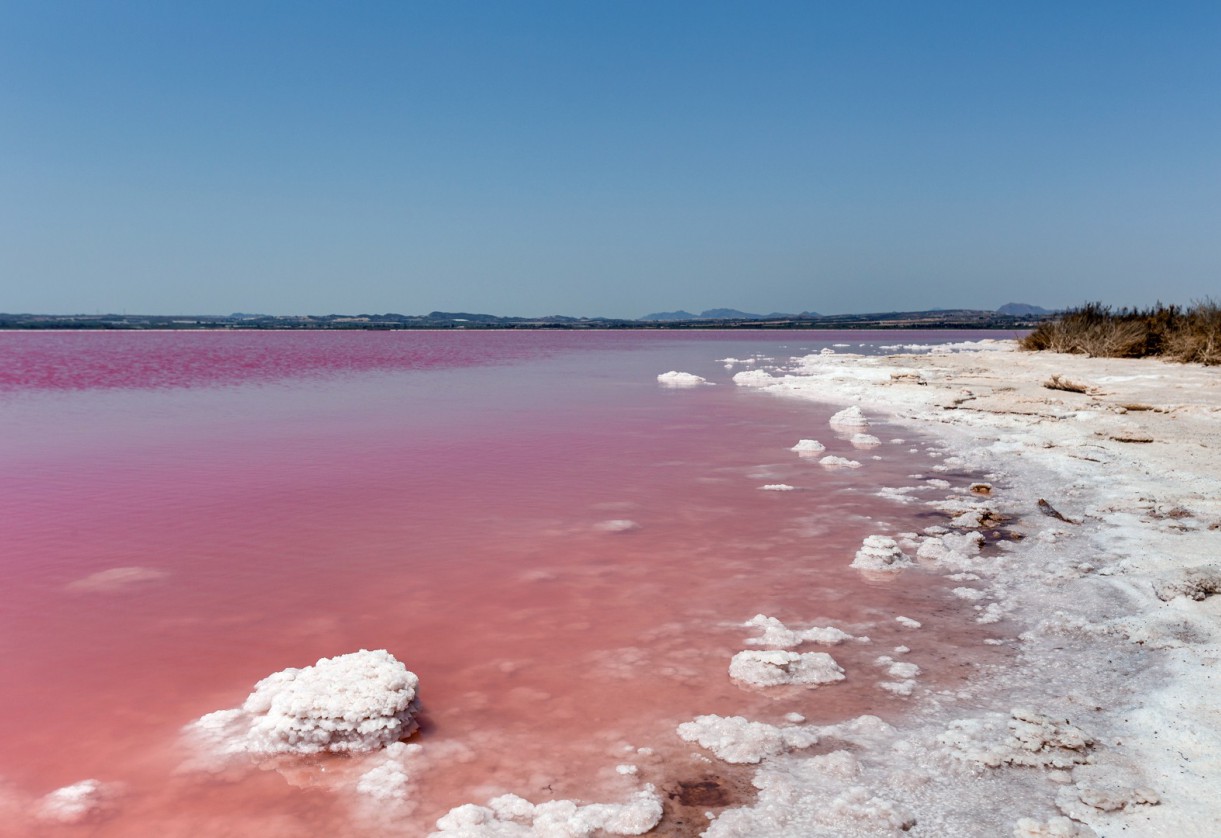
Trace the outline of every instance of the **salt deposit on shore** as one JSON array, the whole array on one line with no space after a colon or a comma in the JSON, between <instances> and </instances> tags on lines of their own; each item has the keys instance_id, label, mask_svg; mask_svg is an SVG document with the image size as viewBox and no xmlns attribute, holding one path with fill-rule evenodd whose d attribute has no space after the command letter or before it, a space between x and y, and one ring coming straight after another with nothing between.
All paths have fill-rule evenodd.
<instances>
[{"instance_id":1,"label":"salt deposit on shore","mask_svg":"<svg viewBox=\"0 0 1221 838\"><path fill-rule=\"evenodd\" d=\"M385 650L361 651L320 660L313 666L283 670L259 681L241 707L209 713L187 727L187 734L208 751L223 755L273 756L282 754L353 753L377 751L409 735L417 726L414 716L418 708L416 697L419 678Z\"/></svg>"},{"instance_id":2,"label":"salt deposit on shore","mask_svg":"<svg viewBox=\"0 0 1221 838\"><path fill-rule=\"evenodd\" d=\"M716 816L705 835L715 836L965 835L1061 835L1212 836L1221 822L1221 726L1216 674L1221 645L1221 564L1221 371L1152 360L1117 360L1016 352L1012 342L987 341L908 355L877 357L822 353L801 359L786 374L738 373L735 383L769 393L846 406L835 418L835 427L858 434L870 419L904 423L938 434L953 453L934 468L948 482L928 485L947 496L931 502L950 522L906 537L920 565L952 575L960 605L998 632L985 643L1014 647L1014 662L1004 670L981 673L959 690L912 696L911 717L898 729L875 731L867 742L840 736L854 748L810 755L792 751L794 733L751 727L750 720L699 719L679 735L738 757L760 755L757 802ZM914 689L919 668L884 655L877 662L882 687L904 696ZM866 560L905 555L898 542L865 544ZM1053 374L1090 385L1085 394L1044 387ZM993 537L1003 529L1025 536L1020 542ZM920 624L901 616L895 619L914 630ZM927 624L909 643L938 627ZM998 545L980 552L987 535ZM987 484L963 478L986 474Z\"/></svg>"}]
</instances>

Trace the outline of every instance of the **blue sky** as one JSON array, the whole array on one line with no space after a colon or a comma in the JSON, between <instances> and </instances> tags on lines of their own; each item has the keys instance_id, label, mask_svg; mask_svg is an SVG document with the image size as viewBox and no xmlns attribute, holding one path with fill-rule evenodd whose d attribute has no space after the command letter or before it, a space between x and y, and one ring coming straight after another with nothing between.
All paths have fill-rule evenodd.
<instances>
[{"instance_id":1,"label":"blue sky","mask_svg":"<svg viewBox=\"0 0 1221 838\"><path fill-rule=\"evenodd\" d=\"M1119 305L1190 301L1221 290L1221 4L1124 2L529 2L60 2L0 3L0 311L195 313L425 312L436 309L501 313L630 316L677 308L836 312L995 306L1013 300L1058 307L1096 298Z\"/></svg>"}]
</instances>

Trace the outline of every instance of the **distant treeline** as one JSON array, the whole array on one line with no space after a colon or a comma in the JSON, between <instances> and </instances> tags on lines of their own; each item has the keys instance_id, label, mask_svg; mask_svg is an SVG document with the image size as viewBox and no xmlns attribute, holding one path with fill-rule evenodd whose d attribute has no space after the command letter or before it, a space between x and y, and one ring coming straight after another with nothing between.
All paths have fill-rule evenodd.
<instances>
[{"instance_id":1,"label":"distant treeline","mask_svg":"<svg viewBox=\"0 0 1221 838\"><path fill-rule=\"evenodd\" d=\"M1056 318L1040 324L1020 342L1023 349L1084 354L1095 357L1161 357L1174 360L1212 365L1221 364L1221 307L1210 299L1187 307L1160 304L1148 309L1113 309L1098 302L1089 303L1066 311Z\"/></svg>"},{"instance_id":2,"label":"distant treeline","mask_svg":"<svg viewBox=\"0 0 1221 838\"><path fill-rule=\"evenodd\" d=\"M469 330L602 330L627 329L672 330L758 329L780 330L873 329L991 329L1021 331L1034 327L1048 315L1035 313L1010 314L994 311L966 310L938 310L934 311L833 315L787 315L741 318L703 318L696 320L639 320L553 316L535 318L511 317L462 312L435 312L425 315L382 314L289 316L237 314L233 315L177 316L112 314L84 315L0 314L0 330L80 329L85 330L137 330L160 329L183 330Z\"/></svg>"}]
</instances>

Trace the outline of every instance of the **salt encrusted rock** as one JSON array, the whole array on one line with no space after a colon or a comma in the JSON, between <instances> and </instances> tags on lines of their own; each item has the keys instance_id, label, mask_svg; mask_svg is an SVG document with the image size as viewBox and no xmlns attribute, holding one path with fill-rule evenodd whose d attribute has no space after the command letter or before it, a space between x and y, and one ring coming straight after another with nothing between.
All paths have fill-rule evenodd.
<instances>
[{"instance_id":1,"label":"salt encrusted rock","mask_svg":"<svg viewBox=\"0 0 1221 838\"><path fill-rule=\"evenodd\" d=\"M289 668L259 681L241 708L210 713L188 726L188 733L220 753L259 755L334 753L375 751L399 740L415 731L417 677L385 650L362 651L321 660L303 669Z\"/></svg>"},{"instance_id":2,"label":"salt encrusted rock","mask_svg":"<svg viewBox=\"0 0 1221 838\"><path fill-rule=\"evenodd\" d=\"M700 376L691 373L676 371L671 371L657 375L657 379L660 384L670 387L693 387L708 384L707 380Z\"/></svg>"},{"instance_id":3,"label":"salt encrusted rock","mask_svg":"<svg viewBox=\"0 0 1221 838\"><path fill-rule=\"evenodd\" d=\"M864 433L856 433L850 439L850 444L859 449L867 449L877 447L881 445L881 441L878 437Z\"/></svg>"},{"instance_id":4,"label":"salt encrusted rock","mask_svg":"<svg viewBox=\"0 0 1221 838\"><path fill-rule=\"evenodd\" d=\"M844 671L829 654L819 652L803 653L773 650L769 651L744 651L734 655L729 668L729 675L735 680L754 686L762 687L785 685L816 685L836 682L845 679Z\"/></svg>"},{"instance_id":5,"label":"salt encrusted rock","mask_svg":"<svg viewBox=\"0 0 1221 838\"><path fill-rule=\"evenodd\" d=\"M1093 739L1070 723L1020 708L1013 710L1008 724L1009 736L996 743L996 720L971 719L952 722L948 731L939 737L939 741L949 747L949 752L958 758L990 767L1005 765L1063 769L1090 762Z\"/></svg>"},{"instance_id":6,"label":"salt encrusted rock","mask_svg":"<svg viewBox=\"0 0 1221 838\"><path fill-rule=\"evenodd\" d=\"M869 420L864 416L859 407L853 406L835 413L829 420L829 424L833 427L848 429L863 429L869 427Z\"/></svg>"},{"instance_id":7,"label":"salt encrusted rock","mask_svg":"<svg viewBox=\"0 0 1221 838\"><path fill-rule=\"evenodd\" d=\"M788 484L781 483L779 484L766 484L760 487L761 490L770 491L778 491L782 492L793 491L798 488Z\"/></svg>"},{"instance_id":8,"label":"salt encrusted rock","mask_svg":"<svg viewBox=\"0 0 1221 838\"><path fill-rule=\"evenodd\" d=\"M1158 580L1153 583L1156 596L1163 601L1169 601L1179 596L1185 596L1192 600L1201 601L1213 595L1221 593L1221 565L1207 564L1185 570L1176 578Z\"/></svg>"},{"instance_id":9,"label":"salt encrusted rock","mask_svg":"<svg viewBox=\"0 0 1221 838\"><path fill-rule=\"evenodd\" d=\"M802 439L795 445L790 450L799 454L807 456L817 454L826 450L826 446L816 440L810 439Z\"/></svg>"},{"instance_id":10,"label":"salt encrusted rock","mask_svg":"<svg viewBox=\"0 0 1221 838\"><path fill-rule=\"evenodd\" d=\"M1015 838L1097 838L1097 833L1088 826L1073 821L1066 817L1054 817L1045 822L1038 821L1030 818L1022 818L1016 822L1013 834Z\"/></svg>"},{"instance_id":11,"label":"salt encrusted rock","mask_svg":"<svg viewBox=\"0 0 1221 838\"><path fill-rule=\"evenodd\" d=\"M898 571L911 565L911 560L901 549L893 538L879 535L865 537L861 548L857 552L854 560L850 566L861 570L884 571Z\"/></svg>"},{"instance_id":12,"label":"salt encrusted rock","mask_svg":"<svg viewBox=\"0 0 1221 838\"><path fill-rule=\"evenodd\" d=\"M625 803L580 805L570 800L555 800L535 805L516 795L508 794L492 799L486 807L468 804L455 808L436 822L437 830L429 838L582 838L601 832L613 835L641 835L652 829L661 819L663 812L661 800L652 785L647 785Z\"/></svg>"},{"instance_id":13,"label":"salt encrusted rock","mask_svg":"<svg viewBox=\"0 0 1221 838\"><path fill-rule=\"evenodd\" d=\"M857 461L832 455L820 459L819 464L826 468L834 469L839 468L857 468L861 467L861 463Z\"/></svg>"},{"instance_id":14,"label":"salt encrusted rock","mask_svg":"<svg viewBox=\"0 0 1221 838\"><path fill-rule=\"evenodd\" d=\"M115 790L95 779L88 779L58 789L49 793L39 800L36 806L36 813L39 820L64 824L77 824L101 818L105 815L113 803Z\"/></svg>"},{"instance_id":15,"label":"salt encrusted rock","mask_svg":"<svg viewBox=\"0 0 1221 838\"><path fill-rule=\"evenodd\" d=\"M847 640L859 639L839 629L832 627L814 627L803 630L791 630L777 618L759 614L744 623L744 627L761 629L762 633L757 637L746 640L748 644L784 649L796 647L805 641L825 645L836 645ZM865 642L869 638L858 638Z\"/></svg>"},{"instance_id":16,"label":"salt encrusted rock","mask_svg":"<svg viewBox=\"0 0 1221 838\"><path fill-rule=\"evenodd\" d=\"M898 616L894 619L902 625L908 628L915 629L919 629L922 625L920 622L905 616Z\"/></svg>"},{"instance_id":17,"label":"salt encrusted rock","mask_svg":"<svg viewBox=\"0 0 1221 838\"><path fill-rule=\"evenodd\" d=\"M707 749L726 762L737 764L752 764L760 762L764 758L790 750L806 748L818 743L818 736L811 728L795 727L780 727L758 722L752 722L740 716L725 717L714 715L698 716L694 721L679 725L677 733L684 741L695 742Z\"/></svg>"}]
</instances>

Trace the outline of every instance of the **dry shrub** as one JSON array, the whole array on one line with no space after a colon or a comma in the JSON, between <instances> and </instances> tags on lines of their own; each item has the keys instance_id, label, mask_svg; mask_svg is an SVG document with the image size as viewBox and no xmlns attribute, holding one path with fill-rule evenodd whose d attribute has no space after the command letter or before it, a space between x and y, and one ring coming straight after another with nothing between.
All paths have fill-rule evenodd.
<instances>
[{"instance_id":1,"label":"dry shrub","mask_svg":"<svg viewBox=\"0 0 1221 838\"><path fill-rule=\"evenodd\" d=\"M1221 364L1221 307L1210 300L1196 304L1185 314L1183 326L1167 338L1166 354L1181 362L1193 362L1208 365Z\"/></svg>"},{"instance_id":2,"label":"dry shrub","mask_svg":"<svg viewBox=\"0 0 1221 838\"><path fill-rule=\"evenodd\" d=\"M1116 311L1099 303L1089 303L1063 313L1058 319L1042 323L1021 341L1021 348L1033 351L1045 350L1088 355L1092 357L1137 357L1162 356L1181 361L1208 364L1221 364L1221 307L1211 301L1195 302L1188 310L1161 304L1146 310L1124 308Z\"/></svg>"}]
</instances>

